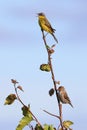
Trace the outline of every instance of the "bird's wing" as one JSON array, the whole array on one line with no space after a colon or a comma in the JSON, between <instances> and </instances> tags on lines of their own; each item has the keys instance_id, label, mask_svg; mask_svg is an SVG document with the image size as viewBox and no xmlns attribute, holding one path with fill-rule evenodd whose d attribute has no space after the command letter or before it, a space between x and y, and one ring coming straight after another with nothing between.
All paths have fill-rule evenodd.
<instances>
[{"instance_id":1,"label":"bird's wing","mask_svg":"<svg viewBox=\"0 0 87 130\"><path fill-rule=\"evenodd\" d=\"M70 101L69 97L67 93L65 93L64 96L65 99L70 102Z\"/></svg>"},{"instance_id":2,"label":"bird's wing","mask_svg":"<svg viewBox=\"0 0 87 130\"><path fill-rule=\"evenodd\" d=\"M49 27L52 31L53 32L57 30L53 29L50 23L46 17L45 18L45 23L44 24Z\"/></svg>"}]
</instances>

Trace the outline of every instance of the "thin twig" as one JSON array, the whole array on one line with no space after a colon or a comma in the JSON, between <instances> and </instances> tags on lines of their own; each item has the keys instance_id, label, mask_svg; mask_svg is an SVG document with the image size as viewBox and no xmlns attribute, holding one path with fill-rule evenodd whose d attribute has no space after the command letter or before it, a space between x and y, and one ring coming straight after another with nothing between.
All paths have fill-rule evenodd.
<instances>
[{"instance_id":1,"label":"thin twig","mask_svg":"<svg viewBox=\"0 0 87 130\"><path fill-rule=\"evenodd\" d=\"M14 87L18 101L24 106L28 108L22 101L19 96L17 91L16 84L14 84ZM38 120L35 116L30 110L31 109L28 109L30 113L38 124L42 127L43 130L43 128L39 121Z\"/></svg>"},{"instance_id":2,"label":"thin twig","mask_svg":"<svg viewBox=\"0 0 87 130\"><path fill-rule=\"evenodd\" d=\"M14 88L17 96L17 98L22 105L25 106L25 105L20 98L17 91L16 84L14 84Z\"/></svg>"},{"instance_id":3,"label":"thin twig","mask_svg":"<svg viewBox=\"0 0 87 130\"><path fill-rule=\"evenodd\" d=\"M60 119L60 117L47 111L46 110L42 110L48 114L57 118Z\"/></svg>"},{"instance_id":4,"label":"thin twig","mask_svg":"<svg viewBox=\"0 0 87 130\"><path fill-rule=\"evenodd\" d=\"M60 123L62 130L63 130L62 117L62 107L60 103L60 101L58 97L57 87L56 84L55 77L52 65L51 56L49 52L49 48L48 50L46 40L45 38L44 31L42 31L43 40L47 51L48 57L48 62L50 66L51 71L52 79L54 85L54 89L56 93L57 102L58 102L59 113L60 119Z\"/></svg>"}]
</instances>

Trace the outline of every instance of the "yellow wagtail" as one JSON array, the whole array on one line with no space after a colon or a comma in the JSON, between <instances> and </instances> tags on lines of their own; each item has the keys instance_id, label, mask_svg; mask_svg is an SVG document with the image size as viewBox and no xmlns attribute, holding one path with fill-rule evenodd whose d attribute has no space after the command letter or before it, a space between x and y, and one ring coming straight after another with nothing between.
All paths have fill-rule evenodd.
<instances>
[{"instance_id":1,"label":"yellow wagtail","mask_svg":"<svg viewBox=\"0 0 87 130\"><path fill-rule=\"evenodd\" d=\"M54 38L57 43L58 43L58 41L54 34L56 30L52 28L51 24L50 23L46 17L44 13L38 13L38 22L41 28L41 31L45 31L51 34Z\"/></svg>"}]
</instances>

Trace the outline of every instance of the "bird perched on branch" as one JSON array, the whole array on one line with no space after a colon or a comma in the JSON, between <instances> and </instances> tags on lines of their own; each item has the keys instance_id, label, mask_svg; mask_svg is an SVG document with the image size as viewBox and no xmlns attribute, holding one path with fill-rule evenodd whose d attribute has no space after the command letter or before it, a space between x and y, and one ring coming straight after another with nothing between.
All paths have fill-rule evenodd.
<instances>
[{"instance_id":1,"label":"bird perched on branch","mask_svg":"<svg viewBox=\"0 0 87 130\"><path fill-rule=\"evenodd\" d=\"M60 101L65 104L70 104L73 108L72 102L71 104L70 98L69 98L67 93L64 87L62 86L61 85L58 89L58 96Z\"/></svg>"},{"instance_id":2,"label":"bird perched on branch","mask_svg":"<svg viewBox=\"0 0 87 130\"><path fill-rule=\"evenodd\" d=\"M45 31L51 34L54 38L57 43L58 43L58 41L54 34L56 30L52 28L51 24L50 23L46 17L44 13L38 13L38 22L40 26L42 31Z\"/></svg>"}]
</instances>

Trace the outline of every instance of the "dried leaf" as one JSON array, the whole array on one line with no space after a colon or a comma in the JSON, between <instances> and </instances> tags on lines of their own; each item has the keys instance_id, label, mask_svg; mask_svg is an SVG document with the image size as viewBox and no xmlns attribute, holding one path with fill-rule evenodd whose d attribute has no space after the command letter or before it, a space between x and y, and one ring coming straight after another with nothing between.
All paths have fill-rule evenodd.
<instances>
[{"instance_id":1,"label":"dried leaf","mask_svg":"<svg viewBox=\"0 0 87 130\"><path fill-rule=\"evenodd\" d=\"M17 80L11 79L11 82L14 84L20 83L16 81Z\"/></svg>"},{"instance_id":2,"label":"dried leaf","mask_svg":"<svg viewBox=\"0 0 87 130\"><path fill-rule=\"evenodd\" d=\"M60 85L60 81L56 81L56 84Z\"/></svg>"},{"instance_id":3,"label":"dried leaf","mask_svg":"<svg viewBox=\"0 0 87 130\"><path fill-rule=\"evenodd\" d=\"M21 87L23 86L18 86L17 88L22 91L24 92L23 88Z\"/></svg>"},{"instance_id":4,"label":"dried leaf","mask_svg":"<svg viewBox=\"0 0 87 130\"><path fill-rule=\"evenodd\" d=\"M49 94L51 97L54 93L54 89L53 88L49 90Z\"/></svg>"},{"instance_id":5,"label":"dried leaf","mask_svg":"<svg viewBox=\"0 0 87 130\"><path fill-rule=\"evenodd\" d=\"M51 54L55 52L54 49L50 49L48 50L49 54Z\"/></svg>"},{"instance_id":6,"label":"dried leaf","mask_svg":"<svg viewBox=\"0 0 87 130\"><path fill-rule=\"evenodd\" d=\"M16 100L14 99L18 99L17 98L15 94L11 94L7 96L5 101L4 105L10 105Z\"/></svg>"}]
</instances>

